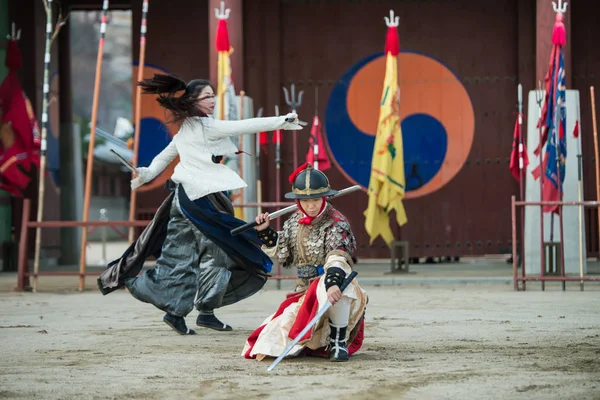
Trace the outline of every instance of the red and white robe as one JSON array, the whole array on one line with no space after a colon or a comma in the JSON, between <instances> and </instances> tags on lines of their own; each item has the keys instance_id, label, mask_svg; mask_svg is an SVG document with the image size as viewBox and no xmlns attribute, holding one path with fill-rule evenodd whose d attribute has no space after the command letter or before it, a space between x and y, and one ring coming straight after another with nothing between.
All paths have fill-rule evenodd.
<instances>
[{"instance_id":1,"label":"red and white robe","mask_svg":"<svg viewBox=\"0 0 600 400\"><path fill-rule=\"evenodd\" d=\"M261 360L267 357L278 357L306 326L324 305L328 300L324 282L327 269L334 266L344 269L347 276L352 270L345 257L333 251L327 258L322 275L312 280L307 289L288 294L275 313L268 317L248 338L242 352L242 357ZM349 310L347 335L348 351L350 356L362 347L364 336L364 314L368 298L366 293L359 285L356 277L343 293L343 298L326 312L320 319L291 350L287 356L296 356L301 354L326 356L330 330L329 321L330 313L335 312L334 308L343 301L349 304Z\"/></svg>"}]
</instances>

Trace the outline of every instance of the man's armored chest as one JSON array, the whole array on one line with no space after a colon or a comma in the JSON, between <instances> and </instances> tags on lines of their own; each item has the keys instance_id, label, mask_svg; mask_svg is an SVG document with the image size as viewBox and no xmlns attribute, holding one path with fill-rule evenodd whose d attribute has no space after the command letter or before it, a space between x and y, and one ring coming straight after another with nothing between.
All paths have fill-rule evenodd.
<instances>
[{"instance_id":1,"label":"man's armored chest","mask_svg":"<svg viewBox=\"0 0 600 400\"><path fill-rule=\"evenodd\" d=\"M291 242L294 246L294 263L297 267L310 266L321 266L325 263L327 232L327 221L323 221L318 224L312 225L295 224L295 228L291 238Z\"/></svg>"}]
</instances>

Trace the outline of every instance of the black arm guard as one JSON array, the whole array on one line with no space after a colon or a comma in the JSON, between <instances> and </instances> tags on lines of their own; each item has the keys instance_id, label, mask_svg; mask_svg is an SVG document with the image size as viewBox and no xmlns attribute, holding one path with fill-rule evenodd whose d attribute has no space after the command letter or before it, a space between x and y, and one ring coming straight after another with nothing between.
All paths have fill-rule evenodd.
<instances>
[{"instance_id":1,"label":"black arm guard","mask_svg":"<svg viewBox=\"0 0 600 400\"><path fill-rule=\"evenodd\" d=\"M325 286L326 290L333 286L341 286L345 278L346 274L341 268L337 267L329 267L327 271L325 278Z\"/></svg>"},{"instance_id":2,"label":"black arm guard","mask_svg":"<svg viewBox=\"0 0 600 400\"><path fill-rule=\"evenodd\" d=\"M257 234L259 238L265 246L269 247L273 247L277 244L278 235L277 231L276 231L270 227L268 227L268 228L261 231L257 231Z\"/></svg>"}]
</instances>

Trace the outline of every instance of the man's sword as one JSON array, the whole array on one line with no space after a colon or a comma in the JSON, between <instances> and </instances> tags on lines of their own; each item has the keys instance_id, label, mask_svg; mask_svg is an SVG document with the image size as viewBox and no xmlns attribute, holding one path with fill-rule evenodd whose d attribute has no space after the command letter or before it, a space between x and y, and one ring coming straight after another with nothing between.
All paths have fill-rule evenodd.
<instances>
[{"instance_id":1,"label":"man's sword","mask_svg":"<svg viewBox=\"0 0 600 400\"><path fill-rule=\"evenodd\" d=\"M275 212L269 214L269 218L272 220L286 214L296 211L298 207L297 203L289 206ZM245 224L230 231L231 235L235 236L248 230L258 225L256 221L252 221ZM361 189L361 185L355 185L341 190L336 194L329 197L331 199L336 198Z\"/></svg>"},{"instance_id":2,"label":"man's sword","mask_svg":"<svg viewBox=\"0 0 600 400\"><path fill-rule=\"evenodd\" d=\"M132 172L137 173L137 171L135 167L128 161L111 148L110 150L111 152L117 156L120 162Z\"/></svg>"},{"instance_id":3,"label":"man's sword","mask_svg":"<svg viewBox=\"0 0 600 400\"><path fill-rule=\"evenodd\" d=\"M327 303L323 307L307 325L297 336L286 348L278 358L268 367L267 371L269 372L275 368L275 367L291 350L301 339L314 325L324 314L332 305L331 301L327 301ZM357 275L357 271L352 271L348 277L344 281L340 287L340 290L342 293L355 277Z\"/></svg>"}]
</instances>

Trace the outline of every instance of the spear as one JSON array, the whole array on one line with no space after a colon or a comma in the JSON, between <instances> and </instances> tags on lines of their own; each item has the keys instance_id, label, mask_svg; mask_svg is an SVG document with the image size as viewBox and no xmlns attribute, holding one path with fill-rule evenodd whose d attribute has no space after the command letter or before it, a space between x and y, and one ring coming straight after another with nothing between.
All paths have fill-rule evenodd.
<instances>
[{"instance_id":1,"label":"spear","mask_svg":"<svg viewBox=\"0 0 600 400\"><path fill-rule=\"evenodd\" d=\"M595 159L596 181L596 187L597 201L600 201L600 164L598 140L597 127L595 105L595 91L593 86L591 86L590 89L591 106L592 116L592 123L594 142ZM600 208L597 209L598 219L598 237L600 242ZM599 243L598 253L599 251L598 259L600 259L600 245Z\"/></svg>"},{"instance_id":2,"label":"spear","mask_svg":"<svg viewBox=\"0 0 600 400\"><path fill-rule=\"evenodd\" d=\"M105 38L107 15L109 4L109 0L103 0L102 17L100 29L100 34L97 58L93 99L90 132L87 161L84 202L83 217L83 222L87 222L89 217L89 208L91 193L91 184L92 178L95 138L101 77L103 53ZM86 262L87 228L84 226L82 230L81 241L79 289L80 291L84 290Z\"/></svg>"},{"instance_id":3,"label":"spear","mask_svg":"<svg viewBox=\"0 0 600 400\"><path fill-rule=\"evenodd\" d=\"M579 264L580 278L584 277L583 276L583 206L580 204L578 208L578 215L579 223L578 227L579 233ZM579 138L577 145L578 155L577 153L578 165L578 202L582 202L583 193L582 192L582 163L581 138ZM579 100L577 103L576 126L575 124L574 134L577 139L578 135L579 126L580 113ZM584 287L583 279L581 279L580 284L580 290L583 291ZM575 135L576 131L577 135Z\"/></svg>"},{"instance_id":4,"label":"spear","mask_svg":"<svg viewBox=\"0 0 600 400\"><path fill-rule=\"evenodd\" d=\"M43 75L43 89L42 122L40 158L38 197L37 222L41 222L43 218L43 214L45 189L45 173L47 158L46 152L47 148L47 133L49 126L49 119L48 112L50 99L49 78L49 73L51 57L51 46L53 39L56 35L64 22L60 16L54 37L52 25L53 22L52 13L53 0L42 0L43 2L46 14L46 24L45 47ZM34 275L32 288L35 293L37 289L41 240L41 227L37 226L36 231L34 261Z\"/></svg>"},{"instance_id":5,"label":"spear","mask_svg":"<svg viewBox=\"0 0 600 400\"><path fill-rule=\"evenodd\" d=\"M543 277L545 272L545 244L544 221L544 206L540 204L540 276ZM542 118L543 112L543 105L545 93L541 81L538 81L538 87L535 93L537 105L538 104L540 119ZM542 150L543 144L543 127L540 122L538 125L538 138L539 142L538 147L539 151L538 156L540 173L542 173L543 159L543 154ZM540 202L544 197L543 192L543 185L544 185L542 176L539 177ZM545 281L541 279L541 286L542 290L545 290ZM525 269L522 270L523 276L525 273ZM523 284L525 288L525 280Z\"/></svg>"},{"instance_id":6,"label":"spear","mask_svg":"<svg viewBox=\"0 0 600 400\"><path fill-rule=\"evenodd\" d=\"M140 32L140 44L138 70L138 74L137 78L138 82L143 80L143 76L145 60L146 37L147 25L147 14L149 2L148 0L144 0L142 6L142 16ZM139 141L141 120L141 95L142 93L141 86L137 85L136 90L135 122L135 129L133 143L133 152L132 163L135 168L138 164ZM129 220L133 222L136 218L135 214L136 204L136 197L137 191L131 189L130 198L130 207ZM133 242L134 237L135 227L131 226L129 229L129 243Z\"/></svg>"},{"instance_id":7,"label":"spear","mask_svg":"<svg viewBox=\"0 0 600 400\"><path fill-rule=\"evenodd\" d=\"M524 161L524 140L522 128L523 116L522 112L523 112L522 86L519 82L518 87L518 143L519 165L519 178L520 195L521 201L525 201L525 169L526 167ZM524 207L521 207L521 267L524 272L526 270L525 261L526 257L525 256L525 213Z\"/></svg>"}]
</instances>

